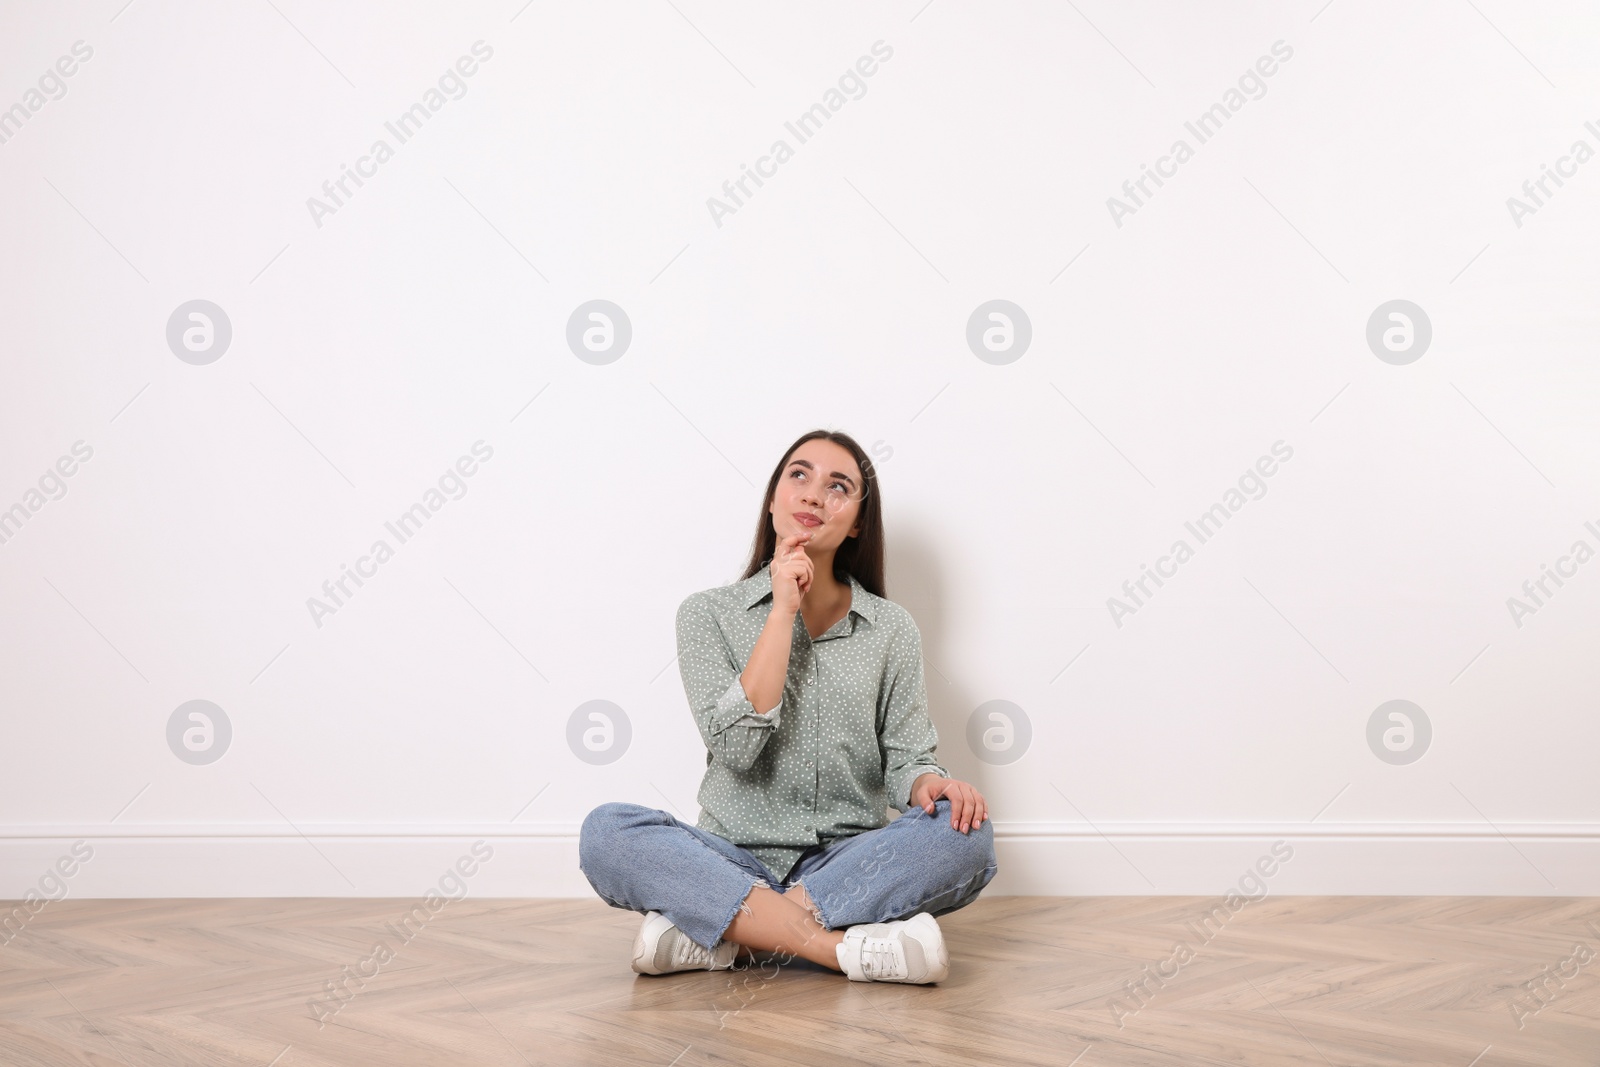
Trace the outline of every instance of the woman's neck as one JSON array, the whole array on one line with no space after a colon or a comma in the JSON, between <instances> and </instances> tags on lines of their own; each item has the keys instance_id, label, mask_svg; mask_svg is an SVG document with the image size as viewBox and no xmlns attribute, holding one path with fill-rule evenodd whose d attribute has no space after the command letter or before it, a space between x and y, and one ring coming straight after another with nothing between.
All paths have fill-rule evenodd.
<instances>
[{"instance_id":1,"label":"woman's neck","mask_svg":"<svg viewBox=\"0 0 1600 1067\"><path fill-rule=\"evenodd\" d=\"M849 585L835 578L831 570L824 570L819 564L815 570L812 585L805 597L806 606L826 608L836 605L845 597L850 595Z\"/></svg>"}]
</instances>

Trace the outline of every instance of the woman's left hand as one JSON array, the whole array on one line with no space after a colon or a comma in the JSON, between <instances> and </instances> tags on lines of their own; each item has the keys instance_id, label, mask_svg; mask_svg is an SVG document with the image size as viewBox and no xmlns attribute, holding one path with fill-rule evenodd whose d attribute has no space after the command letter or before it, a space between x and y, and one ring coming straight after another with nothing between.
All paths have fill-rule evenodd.
<instances>
[{"instance_id":1,"label":"woman's left hand","mask_svg":"<svg viewBox=\"0 0 1600 1067\"><path fill-rule=\"evenodd\" d=\"M987 805L982 795L972 784L930 773L918 777L914 782L910 798L913 805L922 808L928 815L933 813L935 800L943 796L951 801L952 827L966 834L971 826L980 826L987 817Z\"/></svg>"}]
</instances>

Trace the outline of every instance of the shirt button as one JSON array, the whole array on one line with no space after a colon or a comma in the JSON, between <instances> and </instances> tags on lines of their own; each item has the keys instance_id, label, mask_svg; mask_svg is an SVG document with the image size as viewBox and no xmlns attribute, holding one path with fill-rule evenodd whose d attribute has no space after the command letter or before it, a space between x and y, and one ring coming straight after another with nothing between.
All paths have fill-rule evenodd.
<instances>
[{"instance_id":1,"label":"shirt button","mask_svg":"<svg viewBox=\"0 0 1600 1067\"><path fill-rule=\"evenodd\" d=\"M813 765L813 761L810 759L806 759L805 762L806 765L809 766Z\"/></svg>"}]
</instances>

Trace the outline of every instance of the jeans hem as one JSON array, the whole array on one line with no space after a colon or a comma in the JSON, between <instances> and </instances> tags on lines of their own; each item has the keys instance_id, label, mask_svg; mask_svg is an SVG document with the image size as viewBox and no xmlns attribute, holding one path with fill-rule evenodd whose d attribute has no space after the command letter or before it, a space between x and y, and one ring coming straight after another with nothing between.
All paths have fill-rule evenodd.
<instances>
[{"instance_id":1,"label":"jeans hem","mask_svg":"<svg viewBox=\"0 0 1600 1067\"><path fill-rule=\"evenodd\" d=\"M810 888L806 886L802 880L798 880L792 884L804 890L806 894L806 898L810 905L809 909L812 916L824 930L831 932L834 928L825 916L820 903L812 894Z\"/></svg>"},{"instance_id":2,"label":"jeans hem","mask_svg":"<svg viewBox=\"0 0 1600 1067\"><path fill-rule=\"evenodd\" d=\"M746 902L750 894L755 887L766 884L766 879L759 877L754 877L751 883L729 911L726 919L718 929L718 933L710 946L701 946L707 947L714 952L726 939L722 936L737 916L742 913L751 914L751 910Z\"/></svg>"}]
</instances>

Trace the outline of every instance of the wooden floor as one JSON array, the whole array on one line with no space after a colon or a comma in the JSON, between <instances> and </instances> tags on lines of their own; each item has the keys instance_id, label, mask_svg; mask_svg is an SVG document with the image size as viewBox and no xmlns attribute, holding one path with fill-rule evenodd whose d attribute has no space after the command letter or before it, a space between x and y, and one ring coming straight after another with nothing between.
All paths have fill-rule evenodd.
<instances>
[{"instance_id":1,"label":"wooden floor","mask_svg":"<svg viewBox=\"0 0 1600 1067\"><path fill-rule=\"evenodd\" d=\"M62 901L45 905L0 951L0 1063L25 1067L204 1064L258 1067L577 1064L687 1067L692 1064L974 1064L1172 1067L1199 1065L1445 1065L1453 1067L1600 1065L1600 899L1269 897L1202 928L1199 919L1219 898L1093 898L993 897L941 918L952 958L950 978L935 987L853 982L810 963L648 977L633 974L626 960L640 917L593 900L461 900L403 932L399 922L413 901L320 899ZM344 1001L326 992L332 981L344 981ZM1544 978L1537 1000L1522 983ZM1145 980L1142 1003L1125 986Z\"/></svg>"}]
</instances>

